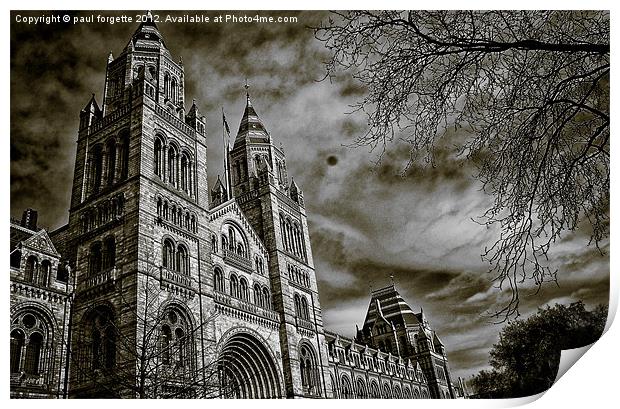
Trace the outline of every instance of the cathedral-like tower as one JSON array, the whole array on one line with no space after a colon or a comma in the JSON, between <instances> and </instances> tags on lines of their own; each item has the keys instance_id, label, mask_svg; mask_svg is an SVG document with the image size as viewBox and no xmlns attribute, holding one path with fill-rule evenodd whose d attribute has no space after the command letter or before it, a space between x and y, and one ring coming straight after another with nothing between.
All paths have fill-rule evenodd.
<instances>
[{"instance_id":1,"label":"cathedral-like tower","mask_svg":"<svg viewBox=\"0 0 620 409\"><path fill-rule=\"evenodd\" d=\"M280 339L287 397L311 396L320 397L332 396L331 385L326 376L328 363L325 345L323 323L308 229L303 193L292 179L288 180L286 159L283 151L274 145L272 138L256 112L246 91L246 106L234 144L228 155L228 164L232 194L266 247L269 257L269 275L274 293L274 306L280 317Z\"/></svg>"},{"instance_id":2,"label":"cathedral-like tower","mask_svg":"<svg viewBox=\"0 0 620 409\"><path fill-rule=\"evenodd\" d=\"M202 357L205 334L199 328L207 307L201 300L206 293L210 264L208 236L204 222L208 219L205 124L195 105L185 114L183 65L174 61L154 23L140 24L120 56L108 58L103 104L101 109L93 96L81 113L68 228L55 234L56 241L61 242L66 256L75 268L77 286L72 317L71 396L144 396L147 375L158 374L158 380L170 368L172 359L148 350L158 343L173 343L181 355L174 364L185 369L172 371L178 379L194 376L203 363L189 358L189 353Z\"/></svg>"}]
</instances>

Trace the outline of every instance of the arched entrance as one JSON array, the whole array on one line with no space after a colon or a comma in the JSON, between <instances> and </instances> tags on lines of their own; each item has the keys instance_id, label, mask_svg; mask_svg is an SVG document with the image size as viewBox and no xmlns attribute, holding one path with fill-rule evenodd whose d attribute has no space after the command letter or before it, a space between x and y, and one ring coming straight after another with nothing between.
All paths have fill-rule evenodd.
<instances>
[{"instance_id":1,"label":"arched entrance","mask_svg":"<svg viewBox=\"0 0 620 409\"><path fill-rule=\"evenodd\" d=\"M281 398L281 387L277 367L263 342L259 341L255 336L247 333L237 333L229 338L224 344L219 353L217 367L220 386L220 396L224 398Z\"/></svg>"}]
</instances>

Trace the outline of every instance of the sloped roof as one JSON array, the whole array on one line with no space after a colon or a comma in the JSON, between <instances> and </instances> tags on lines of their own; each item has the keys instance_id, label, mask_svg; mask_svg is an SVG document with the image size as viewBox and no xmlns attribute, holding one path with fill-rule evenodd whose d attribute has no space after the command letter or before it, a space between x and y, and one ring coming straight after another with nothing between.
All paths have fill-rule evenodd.
<instances>
[{"instance_id":1,"label":"sloped roof","mask_svg":"<svg viewBox=\"0 0 620 409\"><path fill-rule=\"evenodd\" d=\"M363 332L368 333L376 321L381 319L381 316L396 327L403 326L417 326L420 322L417 316L392 284L392 285L373 291L371 295L371 299L363 326Z\"/></svg>"},{"instance_id":2,"label":"sloped roof","mask_svg":"<svg viewBox=\"0 0 620 409\"><path fill-rule=\"evenodd\" d=\"M249 94L246 94L246 106L244 112L235 141L234 148L242 144L246 141L250 142L269 143L269 135L266 129L255 110L250 99Z\"/></svg>"},{"instance_id":3,"label":"sloped roof","mask_svg":"<svg viewBox=\"0 0 620 409\"><path fill-rule=\"evenodd\" d=\"M159 49L160 44L166 49L164 38L159 31L156 24L152 19L149 11L147 14L147 18L141 23L132 36L125 50L129 49L148 50Z\"/></svg>"}]
</instances>

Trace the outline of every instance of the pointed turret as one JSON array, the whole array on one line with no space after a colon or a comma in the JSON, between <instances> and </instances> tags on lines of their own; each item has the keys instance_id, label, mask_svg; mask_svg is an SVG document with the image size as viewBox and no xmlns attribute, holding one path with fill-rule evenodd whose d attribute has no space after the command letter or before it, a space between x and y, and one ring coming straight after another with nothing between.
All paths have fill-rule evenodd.
<instances>
[{"instance_id":1,"label":"pointed turret","mask_svg":"<svg viewBox=\"0 0 620 409\"><path fill-rule=\"evenodd\" d=\"M227 190L224 185L219 175L216 182L211 192L212 202L212 207L218 206L220 204L228 200L228 195Z\"/></svg>"},{"instance_id":2,"label":"pointed turret","mask_svg":"<svg viewBox=\"0 0 620 409\"><path fill-rule=\"evenodd\" d=\"M237 135L235 140L234 147L236 147L247 141L250 142L258 142L269 143L270 141L269 135L265 127L256 112L253 106L248 92L246 90L246 105Z\"/></svg>"},{"instance_id":3,"label":"pointed turret","mask_svg":"<svg viewBox=\"0 0 620 409\"><path fill-rule=\"evenodd\" d=\"M302 206L304 206L303 192L302 191L298 186L294 180L294 178L291 178L291 184L289 190L289 194L292 200L298 203Z\"/></svg>"},{"instance_id":4,"label":"pointed turret","mask_svg":"<svg viewBox=\"0 0 620 409\"><path fill-rule=\"evenodd\" d=\"M150 10L143 21L138 27L134 33L125 50L141 49L144 50L151 50L154 48L158 49L162 44L165 49L166 46L163 37L159 31L157 26L153 19Z\"/></svg>"},{"instance_id":5,"label":"pointed turret","mask_svg":"<svg viewBox=\"0 0 620 409\"><path fill-rule=\"evenodd\" d=\"M195 129L198 134L204 135L205 130L206 120L204 116L200 113L197 107L195 99L194 99L191 107L188 113L185 117L185 122L194 129Z\"/></svg>"},{"instance_id":6,"label":"pointed turret","mask_svg":"<svg viewBox=\"0 0 620 409\"><path fill-rule=\"evenodd\" d=\"M80 115L80 130L86 128L90 126L95 122L102 118L102 112L95 98L95 94L93 93L90 100L85 107L81 110Z\"/></svg>"}]
</instances>

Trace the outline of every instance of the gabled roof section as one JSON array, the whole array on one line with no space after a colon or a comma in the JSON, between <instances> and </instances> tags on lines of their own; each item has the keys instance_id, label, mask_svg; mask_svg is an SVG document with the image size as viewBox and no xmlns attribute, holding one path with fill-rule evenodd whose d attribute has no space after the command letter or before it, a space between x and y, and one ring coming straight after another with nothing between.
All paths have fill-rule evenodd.
<instances>
[{"instance_id":1,"label":"gabled roof section","mask_svg":"<svg viewBox=\"0 0 620 409\"><path fill-rule=\"evenodd\" d=\"M247 232L249 237L257 244L266 257L269 255L261 239L249 222L241 209L236 202L236 198L233 198L211 209L211 213L209 218L209 222L212 222L218 219L223 219L230 215L234 215L241 223L243 227Z\"/></svg>"},{"instance_id":2,"label":"gabled roof section","mask_svg":"<svg viewBox=\"0 0 620 409\"><path fill-rule=\"evenodd\" d=\"M59 258L61 256L56 249L53 243L48 234L45 230L41 229L22 241L22 246L27 247L41 253L47 254Z\"/></svg>"},{"instance_id":3,"label":"gabled roof section","mask_svg":"<svg viewBox=\"0 0 620 409\"><path fill-rule=\"evenodd\" d=\"M235 141L234 147L241 145L245 142L266 143L270 143L270 138L266 129L255 110L250 99L249 93L246 93L246 106Z\"/></svg>"},{"instance_id":4,"label":"gabled roof section","mask_svg":"<svg viewBox=\"0 0 620 409\"><path fill-rule=\"evenodd\" d=\"M393 283L392 285L373 291L371 295L371 299L364 323L363 330L364 333L369 333L376 321L384 319L396 327L402 326L411 327L417 326L420 323L416 315L398 292Z\"/></svg>"}]
</instances>

